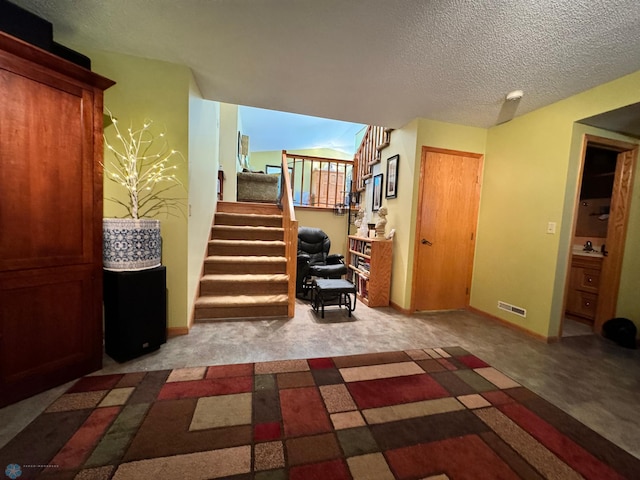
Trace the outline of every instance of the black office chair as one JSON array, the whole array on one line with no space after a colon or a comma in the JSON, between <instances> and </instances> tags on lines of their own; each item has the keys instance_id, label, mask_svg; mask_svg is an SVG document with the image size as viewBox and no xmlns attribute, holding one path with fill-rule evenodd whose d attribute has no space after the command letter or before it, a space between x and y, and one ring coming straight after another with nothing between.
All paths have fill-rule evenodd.
<instances>
[{"instance_id":1,"label":"black office chair","mask_svg":"<svg viewBox=\"0 0 640 480\"><path fill-rule=\"evenodd\" d=\"M339 254L329 254L331 242L328 236L320 228L304 227L299 227L298 234L297 272L296 283L296 293L297 295L306 297L312 285L312 281L313 277L329 278L340 278L347 273L347 268L345 264L343 255Z\"/></svg>"}]
</instances>

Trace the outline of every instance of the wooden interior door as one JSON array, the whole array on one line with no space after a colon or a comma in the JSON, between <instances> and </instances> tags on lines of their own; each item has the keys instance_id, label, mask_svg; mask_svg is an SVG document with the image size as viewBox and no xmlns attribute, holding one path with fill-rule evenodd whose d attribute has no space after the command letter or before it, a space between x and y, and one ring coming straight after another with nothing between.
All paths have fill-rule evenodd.
<instances>
[{"instance_id":1,"label":"wooden interior door","mask_svg":"<svg viewBox=\"0 0 640 480\"><path fill-rule=\"evenodd\" d=\"M421 162L420 183L412 296L412 310L438 310L463 308L468 306L477 223L482 163L482 155L423 147Z\"/></svg>"},{"instance_id":2,"label":"wooden interior door","mask_svg":"<svg viewBox=\"0 0 640 480\"><path fill-rule=\"evenodd\" d=\"M61 72L76 72L106 87L112 82L0 33L0 190L2 197L0 201L0 407L100 368L102 363L102 235L102 175L100 163L102 156L102 90Z\"/></svg>"},{"instance_id":3,"label":"wooden interior door","mask_svg":"<svg viewBox=\"0 0 640 480\"><path fill-rule=\"evenodd\" d=\"M615 317L626 238L629 213L631 208L634 172L636 160L638 156L638 146L621 142L609 141L604 146L615 147L620 150L617 158L616 169L612 194L606 244L608 255L603 258L599 292L594 325L594 332L601 333L603 322ZM592 141L598 141L596 137L587 136L586 139Z\"/></svg>"}]
</instances>

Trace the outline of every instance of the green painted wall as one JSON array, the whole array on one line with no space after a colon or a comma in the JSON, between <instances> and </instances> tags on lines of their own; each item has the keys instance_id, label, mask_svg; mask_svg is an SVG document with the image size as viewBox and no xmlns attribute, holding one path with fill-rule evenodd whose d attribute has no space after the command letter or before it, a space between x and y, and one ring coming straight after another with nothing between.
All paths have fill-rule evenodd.
<instances>
[{"instance_id":1,"label":"green painted wall","mask_svg":"<svg viewBox=\"0 0 640 480\"><path fill-rule=\"evenodd\" d=\"M176 174L184 186L188 188L189 129L189 89L191 73L187 67L120 54L86 50L82 52L91 57L94 71L113 80L118 83L105 92L104 104L119 120L121 125L126 126L130 124L139 125L147 118L152 120L157 127L166 131L170 147L181 152L186 161L176 170ZM167 268L168 310L168 327L187 327L187 279L188 265L187 258L188 246L187 223L187 191L180 192L176 189L175 196L183 200L185 217L160 217L163 246L163 263ZM104 180L105 199L115 195L122 199L122 189L113 182ZM104 217L122 216L124 212L111 202L104 200ZM113 134L113 129L106 128L105 133L108 137ZM109 158L106 151L105 161Z\"/></svg>"},{"instance_id":2,"label":"green painted wall","mask_svg":"<svg viewBox=\"0 0 640 480\"><path fill-rule=\"evenodd\" d=\"M191 320L194 301L199 291L199 283L201 276L202 268L217 202L217 175L219 164L219 143L220 133L219 129L220 109L220 103L204 100L191 74L189 89L189 185L188 255L187 318Z\"/></svg>"},{"instance_id":3,"label":"green painted wall","mask_svg":"<svg viewBox=\"0 0 640 480\"><path fill-rule=\"evenodd\" d=\"M577 185L577 159L576 142L581 141L581 132L574 129L574 121L640 101L640 71L632 74L561 101L490 129L488 134L471 301L472 306L543 336L556 336L560 322L572 223L572 213ZM624 261L623 287L619 297L619 305L626 310L630 304L632 289L638 282L632 279L633 266L638 264L638 254L628 241ZM527 318L522 318L497 309L499 299L527 309ZM549 221L557 222L557 235L546 234L546 226ZM637 238L638 221L633 221L629 229L629 239ZM638 212L637 190L631 212Z\"/></svg>"},{"instance_id":4,"label":"green painted wall","mask_svg":"<svg viewBox=\"0 0 640 480\"><path fill-rule=\"evenodd\" d=\"M388 208L386 231L396 230L393 242L393 261L390 301L403 308L408 309L410 305L413 250L413 243L415 224L415 216L412 212L412 206L414 202L414 188L418 184L419 170L419 158L416 164L416 150L420 120L414 120L402 128L394 131L391 135L391 141L389 146L381 152L383 162L373 166L373 176L383 172L386 179L386 162L389 157L399 154L397 181L398 198L388 200L383 197L382 205ZM375 223L378 217L372 213L372 181L368 179L365 194L361 196L366 212L365 218L367 223Z\"/></svg>"},{"instance_id":5,"label":"green painted wall","mask_svg":"<svg viewBox=\"0 0 640 480\"><path fill-rule=\"evenodd\" d=\"M237 198L237 191L236 172L241 170L238 160L238 141L239 123L240 125L238 106L236 105L220 103L220 124L219 162L223 169L225 178L224 182L223 197L223 201L229 201L234 202Z\"/></svg>"},{"instance_id":6,"label":"green painted wall","mask_svg":"<svg viewBox=\"0 0 640 480\"><path fill-rule=\"evenodd\" d=\"M416 119L401 129L394 131L391 136L391 143L382 153L382 162L374 166L373 174L384 173L383 184L386 180L386 163L388 158L396 154L400 155L398 175L398 197L394 199L383 199L383 204L388 210L386 232L395 228L391 294L391 301L405 309L410 309L414 256L415 230L417 213L421 157L423 146L477 153L485 153L487 130L479 128L469 127L423 119ZM367 187L367 211L371 211L371 183ZM378 219L377 214L370 217L373 224Z\"/></svg>"}]
</instances>

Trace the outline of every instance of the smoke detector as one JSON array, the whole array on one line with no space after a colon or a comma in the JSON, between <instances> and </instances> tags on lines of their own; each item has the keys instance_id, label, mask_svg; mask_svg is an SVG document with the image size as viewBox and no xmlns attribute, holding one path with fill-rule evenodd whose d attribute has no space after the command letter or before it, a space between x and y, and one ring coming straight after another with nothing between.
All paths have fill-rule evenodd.
<instances>
[{"instance_id":1,"label":"smoke detector","mask_svg":"<svg viewBox=\"0 0 640 480\"><path fill-rule=\"evenodd\" d=\"M523 96L523 91L521 90L516 90L509 92L506 96L506 100L509 101L513 101L521 99Z\"/></svg>"}]
</instances>

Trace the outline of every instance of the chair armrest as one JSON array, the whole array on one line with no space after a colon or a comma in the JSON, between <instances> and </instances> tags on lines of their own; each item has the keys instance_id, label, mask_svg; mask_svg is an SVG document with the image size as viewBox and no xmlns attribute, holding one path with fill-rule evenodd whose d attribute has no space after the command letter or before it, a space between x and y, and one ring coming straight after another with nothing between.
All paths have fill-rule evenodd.
<instances>
[{"instance_id":1,"label":"chair armrest","mask_svg":"<svg viewBox=\"0 0 640 480\"><path fill-rule=\"evenodd\" d=\"M334 264L340 264L340 263L344 264L344 256L341 254L329 254L327 257L326 264L330 265Z\"/></svg>"},{"instance_id":2,"label":"chair armrest","mask_svg":"<svg viewBox=\"0 0 640 480\"><path fill-rule=\"evenodd\" d=\"M298 253L297 255L297 259L298 263L305 262L309 262L311 258L312 257L308 254L304 253Z\"/></svg>"}]
</instances>

